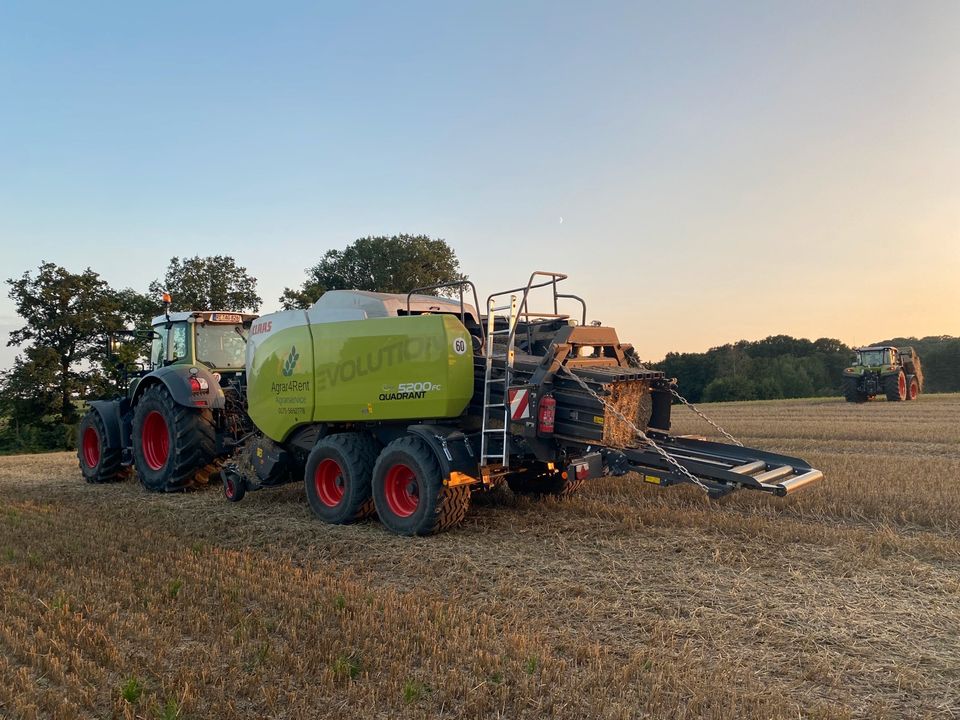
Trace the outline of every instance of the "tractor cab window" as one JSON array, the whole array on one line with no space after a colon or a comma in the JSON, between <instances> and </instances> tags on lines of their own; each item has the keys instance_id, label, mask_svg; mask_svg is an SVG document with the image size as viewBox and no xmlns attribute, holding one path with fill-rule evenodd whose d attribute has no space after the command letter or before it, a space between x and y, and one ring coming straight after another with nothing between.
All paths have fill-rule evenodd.
<instances>
[{"instance_id":1,"label":"tractor cab window","mask_svg":"<svg viewBox=\"0 0 960 720\"><path fill-rule=\"evenodd\" d=\"M887 364L891 365L896 364L897 360L897 351L894 349L888 349L887 352Z\"/></svg>"},{"instance_id":2,"label":"tractor cab window","mask_svg":"<svg viewBox=\"0 0 960 720\"><path fill-rule=\"evenodd\" d=\"M170 328L163 325L155 326L153 329L159 337L154 337L152 341L150 358L152 366L156 368L168 363L187 357L187 327L185 322L174 323ZM172 349L172 356L168 355L168 351Z\"/></svg>"},{"instance_id":3,"label":"tractor cab window","mask_svg":"<svg viewBox=\"0 0 960 720\"><path fill-rule=\"evenodd\" d=\"M168 329L163 326L155 326L153 329L156 334L153 338L151 344L150 363L153 368L157 368L162 366L165 359L165 350L167 342Z\"/></svg>"},{"instance_id":4,"label":"tractor cab window","mask_svg":"<svg viewBox=\"0 0 960 720\"><path fill-rule=\"evenodd\" d=\"M187 327L185 323L177 323L170 329L169 340L172 351L172 362L181 359L187 356Z\"/></svg>"},{"instance_id":5,"label":"tractor cab window","mask_svg":"<svg viewBox=\"0 0 960 720\"><path fill-rule=\"evenodd\" d=\"M197 362L203 363L213 368L222 369L242 369L245 365L246 342L239 333L243 331L242 326L229 324L198 324L196 334L196 356Z\"/></svg>"},{"instance_id":6,"label":"tractor cab window","mask_svg":"<svg viewBox=\"0 0 960 720\"><path fill-rule=\"evenodd\" d=\"M860 354L859 365L867 367L872 367L884 364L886 351L882 350L868 350L866 351L861 351Z\"/></svg>"}]
</instances>

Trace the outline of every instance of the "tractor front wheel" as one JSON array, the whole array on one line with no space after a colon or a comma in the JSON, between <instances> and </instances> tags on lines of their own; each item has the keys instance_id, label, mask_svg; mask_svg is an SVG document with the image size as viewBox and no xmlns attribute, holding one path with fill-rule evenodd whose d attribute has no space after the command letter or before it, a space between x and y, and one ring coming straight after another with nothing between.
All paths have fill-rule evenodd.
<instances>
[{"instance_id":1,"label":"tractor front wheel","mask_svg":"<svg viewBox=\"0 0 960 720\"><path fill-rule=\"evenodd\" d=\"M312 450L305 465L304 476L305 489L308 501L315 515L323 521L334 524L344 524L365 518L374 512L371 497L371 477L373 465L373 456L366 438L356 433L340 433L325 437Z\"/></svg>"},{"instance_id":2,"label":"tractor front wheel","mask_svg":"<svg viewBox=\"0 0 960 720\"><path fill-rule=\"evenodd\" d=\"M211 411L185 407L176 403L163 385L155 385L145 391L135 407L132 432L134 460L141 483L148 490L162 492L183 490L209 476L209 466L214 462L216 454L216 438Z\"/></svg>"},{"instance_id":3,"label":"tractor front wheel","mask_svg":"<svg viewBox=\"0 0 960 720\"><path fill-rule=\"evenodd\" d=\"M845 377L843 383L844 396L847 402L863 403L867 401L868 397L866 393L860 391L858 387L859 383L859 379L855 377Z\"/></svg>"},{"instance_id":4,"label":"tractor front wheel","mask_svg":"<svg viewBox=\"0 0 960 720\"><path fill-rule=\"evenodd\" d=\"M431 449L420 438L404 437L393 441L381 452L374 467L372 489L377 513L383 524L392 532L402 535L428 535L448 529L462 522L470 504L470 487L466 485L450 487L444 485L441 467Z\"/></svg>"},{"instance_id":5,"label":"tractor front wheel","mask_svg":"<svg viewBox=\"0 0 960 720\"><path fill-rule=\"evenodd\" d=\"M121 463L121 450L117 448L108 448L106 430L102 417L96 410L90 409L81 420L78 433L78 458L81 472L88 483L104 483L114 481L123 477L124 473Z\"/></svg>"},{"instance_id":6,"label":"tractor front wheel","mask_svg":"<svg viewBox=\"0 0 960 720\"><path fill-rule=\"evenodd\" d=\"M901 370L884 378L884 389L886 397L888 401L902 401L907 399L907 383L905 373Z\"/></svg>"}]
</instances>

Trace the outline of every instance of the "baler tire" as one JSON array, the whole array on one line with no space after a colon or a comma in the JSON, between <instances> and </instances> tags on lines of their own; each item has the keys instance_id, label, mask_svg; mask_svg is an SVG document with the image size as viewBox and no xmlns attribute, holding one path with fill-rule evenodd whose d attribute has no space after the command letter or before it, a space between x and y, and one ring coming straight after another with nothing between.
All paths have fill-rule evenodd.
<instances>
[{"instance_id":1,"label":"baler tire","mask_svg":"<svg viewBox=\"0 0 960 720\"><path fill-rule=\"evenodd\" d=\"M909 376L908 381L907 394L905 399L908 401L915 401L920 393L919 384L915 376Z\"/></svg>"},{"instance_id":2,"label":"baler tire","mask_svg":"<svg viewBox=\"0 0 960 720\"><path fill-rule=\"evenodd\" d=\"M368 463L369 471L367 472L368 484L369 486L372 479L372 473L378 456L382 448L373 436L367 433L355 433L360 450L364 456L364 461ZM376 511L371 488L371 492L366 502L359 508L357 516L357 520L362 520L371 518L376 515Z\"/></svg>"},{"instance_id":3,"label":"baler tire","mask_svg":"<svg viewBox=\"0 0 960 720\"><path fill-rule=\"evenodd\" d=\"M240 502L246 494L246 484L242 476L228 468L224 468L221 472L221 476L223 484L224 497L231 502Z\"/></svg>"},{"instance_id":4,"label":"baler tire","mask_svg":"<svg viewBox=\"0 0 960 720\"><path fill-rule=\"evenodd\" d=\"M309 455L304 470L304 485L309 505L316 516L325 522L333 524L344 524L353 522L369 516L371 508L371 479L373 458L364 436L358 433L340 433L327 436L318 442Z\"/></svg>"},{"instance_id":5,"label":"baler tire","mask_svg":"<svg viewBox=\"0 0 960 720\"><path fill-rule=\"evenodd\" d=\"M90 409L81 420L78 430L78 460L82 475L88 483L96 484L112 482L123 478L126 474L122 464L122 452L120 448L106 448L106 427L98 411Z\"/></svg>"},{"instance_id":6,"label":"baler tire","mask_svg":"<svg viewBox=\"0 0 960 720\"><path fill-rule=\"evenodd\" d=\"M409 436L395 440L385 447L378 457L373 473L373 496L378 516L386 528L399 535L429 535L443 531L462 523L470 504L471 491L469 485L445 486L440 465L432 450L419 438Z\"/></svg>"},{"instance_id":7,"label":"baler tire","mask_svg":"<svg viewBox=\"0 0 960 720\"><path fill-rule=\"evenodd\" d=\"M888 401L902 401L906 399L907 391L906 376L902 369L897 372L887 376L883 380L885 394Z\"/></svg>"},{"instance_id":8,"label":"baler tire","mask_svg":"<svg viewBox=\"0 0 960 720\"><path fill-rule=\"evenodd\" d=\"M134 461L141 484L149 491L160 492L182 491L209 478L209 467L216 459L216 432L211 411L183 406L176 403L164 385L155 385L146 390L139 400L134 410L132 438Z\"/></svg>"},{"instance_id":9,"label":"baler tire","mask_svg":"<svg viewBox=\"0 0 960 720\"><path fill-rule=\"evenodd\" d=\"M866 402L868 398L867 394L859 391L858 386L858 378L844 378L844 396L847 402L862 403Z\"/></svg>"}]
</instances>

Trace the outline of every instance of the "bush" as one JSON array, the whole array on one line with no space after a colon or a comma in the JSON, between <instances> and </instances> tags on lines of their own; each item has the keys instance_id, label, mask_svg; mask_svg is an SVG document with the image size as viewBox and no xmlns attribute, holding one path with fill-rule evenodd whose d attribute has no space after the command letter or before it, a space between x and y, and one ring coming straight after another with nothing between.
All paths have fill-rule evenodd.
<instances>
[{"instance_id":1,"label":"bush","mask_svg":"<svg viewBox=\"0 0 960 720\"><path fill-rule=\"evenodd\" d=\"M5 419L0 422L0 454L10 454L33 453L52 451L75 450L77 426L73 424L63 424L56 422L40 424L19 424L15 420Z\"/></svg>"}]
</instances>

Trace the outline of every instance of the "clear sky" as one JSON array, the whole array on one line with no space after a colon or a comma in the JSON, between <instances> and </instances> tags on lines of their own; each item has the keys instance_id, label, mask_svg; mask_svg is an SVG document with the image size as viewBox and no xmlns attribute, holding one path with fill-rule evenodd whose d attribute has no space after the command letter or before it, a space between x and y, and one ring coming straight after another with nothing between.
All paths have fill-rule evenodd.
<instances>
[{"instance_id":1,"label":"clear sky","mask_svg":"<svg viewBox=\"0 0 960 720\"><path fill-rule=\"evenodd\" d=\"M960 334L960 2L443 3L47 2L0 3L0 277L14 277L48 259L78 272L89 265L112 284L145 290L173 255L232 254L257 277L269 312L285 285L297 285L323 252L369 234L423 233L449 241L482 294L522 283L533 268L568 272L570 291L588 298L590 317L610 323L648 359L779 333L860 343L895 335ZM0 308L0 339L18 323L4 287ZM0 367L9 366L15 351L2 349Z\"/></svg>"}]
</instances>

